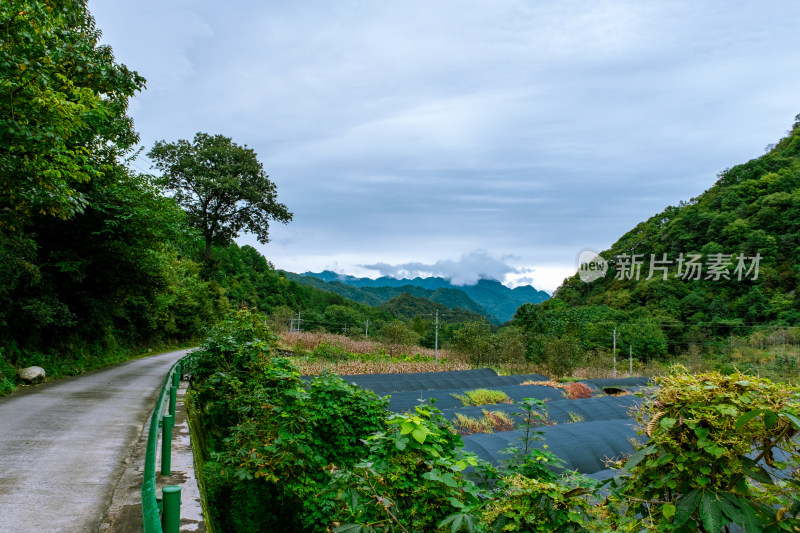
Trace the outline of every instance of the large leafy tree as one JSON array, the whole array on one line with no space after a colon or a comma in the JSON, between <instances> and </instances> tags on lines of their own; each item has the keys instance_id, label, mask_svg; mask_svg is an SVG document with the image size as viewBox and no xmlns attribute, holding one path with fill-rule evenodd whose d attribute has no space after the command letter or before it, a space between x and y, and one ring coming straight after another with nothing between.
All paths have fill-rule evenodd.
<instances>
[{"instance_id":1,"label":"large leafy tree","mask_svg":"<svg viewBox=\"0 0 800 533\"><path fill-rule=\"evenodd\" d=\"M88 202L77 186L110 171L117 156L128 150L138 141L130 119L126 114L128 99L144 86L145 79L115 61L110 47L98 45L100 34L84 0L13 0L0 2L0 229L13 231L24 228L34 213L66 219L84 210Z\"/></svg>"},{"instance_id":2,"label":"large leafy tree","mask_svg":"<svg viewBox=\"0 0 800 533\"><path fill-rule=\"evenodd\" d=\"M200 230L205 240L205 257L207 262L210 258L212 244L226 245L242 231L254 234L261 243L268 243L269 220L276 220L287 224L293 216L282 203L277 202L276 186L268 177L252 149L235 144L232 139L221 135L212 135L197 133L192 142L183 139L173 143L158 141L147 155L153 160L155 167L163 172L161 183L187 213L188 222Z\"/></svg>"}]
</instances>

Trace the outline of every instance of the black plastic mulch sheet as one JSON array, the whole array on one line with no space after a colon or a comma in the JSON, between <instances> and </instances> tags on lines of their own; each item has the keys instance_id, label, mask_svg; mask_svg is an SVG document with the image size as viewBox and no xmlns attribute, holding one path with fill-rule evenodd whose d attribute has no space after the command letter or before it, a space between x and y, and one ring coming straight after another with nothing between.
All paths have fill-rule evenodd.
<instances>
[{"instance_id":1,"label":"black plastic mulch sheet","mask_svg":"<svg viewBox=\"0 0 800 533\"><path fill-rule=\"evenodd\" d=\"M630 418L633 410L643 402L643 398L632 395L625 396L605 396L573 400L554 400L546 402L548 419L556 423L587 422L589 421ZM521 406L513 404L496 404L494 405L462 407L443 409L443 415L450 420L455 420L456 413L473 418L479 418L483 416L483 410L492 411L499 411L509 414L522 412Z\"/></svg>"},{"instance_id":2,"label":"black plastic mulch sheet","mask_svg":"<svg viewBox=\"0 0 800 533\"><path fill-rule=\"evenodd\" d=\"M425 388L436 388L435 384L449 380L472 380L490 379L499 377L495 370L488 368L452 371L408 373L388 373L341 375L340 377L346 381L366 389L370 389L379 394L384 394L397 391L419 389L421 384ZM301 376L305 380L310 380L312 376ZM434 387L424 386L430 383L434 385Z\"/></svg>"},{"instance_id":3,"label":"black plastic mulch sheet","mask_svg":"<svg viewBox=\"0 0 800 533\"><path fill-rule=\"evenodd\" d=\"M526 381L548 381L547 377L540 374L528 374L508 376L499 376L491 369L482 369L478 371L457 371L416 374L384 374L362 375L345 375L341 377L347 381L371 390L381 395L400 392L441 389L459 389L494 388L502 386L518 385Z\"/></svg>"},{"instance_id":4,"label":"black plastic mulch sheet","mask_svg":"<svg viewBox=\"0 0 800 533\"><path fill-rule=\"evenodd\" d=\"M482 368L480 369L429 372L407 373L402 374L394 373L363 374L349 375L342 375L343 379L367 382L380 382L386 379L391 379L401 377L406 377L412 379L416 379L430 377L440 377L448 375L466 377L495 377L498 375L495 370L488 368Z\"/></svg>"},{"instance_id":5,"label":"black plastic mulch sheet","mask_svg":"<svg viewBox=\"0 0 800 533\"><path fill-rule=\"evenodd\" d=\"M564 461L564 469L577 471L584 474L593 474L607 469L609 460L619 459L635 452L633 442L641 441L641 437L635 432L633 420L626 418L557 425L538 428L543 434L544 440L534 442L534 446L540 449L547 444L548 450ZM495 464L512 456L500 451L513 445L519 447L522 431L516 431L487 434L473 434L463 438L466 450L474 453L480 458Z\"/></svg>"},{"instance_id":6,"label":"black plastic mulch sheet","mask_svg":"<svg viewBox=\"0 0 800 533\"><path fill-rule=\"evenodd\" d=\"M511 401L517 401L527 398L536 398L544 400L559 400L563 398L561 390L552 387L536 385L508 385L504 386L483 386L460 388L425 390L409 391L390 394L389 410L397 412L413 411L414 407L423 401L436 398L435 404L438 409L446 409L464 406L462 402L454 397L453 394L463 395L465 391L481 388L505 392Z\"/></svg>"},{"instance_id":7,"label":"black plastic mulch sheet","mask_svg":"<svg viewBox=\"0 0 800 533\"><path fill-rule=\"evenodd\" d=\"M645 387L654 383L650 378L644 377L626 377L622 378L616 378L583 380L579 383L583 383L595 390L602 391L606 389L613 389L627 391L637 390L643 387Z\"/></svg>"}]
</instances>

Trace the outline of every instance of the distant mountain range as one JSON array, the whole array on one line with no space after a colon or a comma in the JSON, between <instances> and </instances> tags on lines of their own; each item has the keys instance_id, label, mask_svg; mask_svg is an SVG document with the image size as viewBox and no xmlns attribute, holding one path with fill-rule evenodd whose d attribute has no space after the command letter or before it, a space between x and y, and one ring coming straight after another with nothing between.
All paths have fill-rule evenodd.
<instances>
[{"instance_id":1,"label":"distant mountain range","mask_svg":"<svg viewBox=\"0 0 800 533\"><path fill-rule=\"evenodd\" d=\"M452 309L458 308L487 317L492 323L501 324L511 319L519 306L525 303L540 303L550 298L548 293L526 285L511 289L496 280L481 279L474 285L455 286L447 279L439 277L399 279L386 276L375 279L361 278L329 271L318 272L306 272L302 274L285 273L289 279L342 295L355 301L375 306L380 305L403 293L407 293L418 298L424 298Z\"/></svg>"}]
</instances>

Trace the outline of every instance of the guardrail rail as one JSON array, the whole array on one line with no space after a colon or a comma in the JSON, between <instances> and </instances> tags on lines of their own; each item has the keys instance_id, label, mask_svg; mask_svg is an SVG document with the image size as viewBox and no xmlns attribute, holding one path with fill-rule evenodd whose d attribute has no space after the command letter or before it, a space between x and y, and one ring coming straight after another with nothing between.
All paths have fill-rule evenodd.
<instances>
[{"instance_id":1,"label":"guardrail rail","mask_svg":"<svg viewBox=\"0 0 800 533\"><path fill-rule=\"evenodd\" d=\"M142 500L142 532L147 533L178 533L180 520L180 500L181 488L177 486L167 486L162 489L163 498L158 500L156 490L156 468L157 446L160 433L162 443L161 466L161 475L168 477L171 473L171 446L177 396L177 391L180 381L182 364L190 355L186 355L170 368L160 392L151 418L146 451L141 492ZM169 397L169 413L165 414L164 403Z\"/></svg>"}]
</instances>

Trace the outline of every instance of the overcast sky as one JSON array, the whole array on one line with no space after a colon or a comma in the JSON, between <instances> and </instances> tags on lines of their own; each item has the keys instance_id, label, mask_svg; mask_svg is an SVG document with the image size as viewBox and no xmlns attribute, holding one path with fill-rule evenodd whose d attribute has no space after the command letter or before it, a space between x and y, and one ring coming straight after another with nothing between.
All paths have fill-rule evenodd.
<instances>
[{"instance_id":1,"label":"overcast sky","mask_svg":"<svg viewBox=\"0 0 800 533\"><path fill-rule=\"evenodd\" d=\"M357 275L438 274L466 284L481 275L551 291L576 270L577 255L584 249L603 250L639 222L712 186L719 171L762 154L766 145L784 137L800 107L800 2L792 1L477 1L346 1L91 0L91 10L118 60L148 78L147 89L133 100L130 113L148 151L156 140L191 139L197 131L223 134L254 148L295 221L271 226L272 242L265 246L245 237L279 268L297 272L327 269ZM149 171L149 162L139 159L137 166Z\"/></svg>"}]
</instances>

